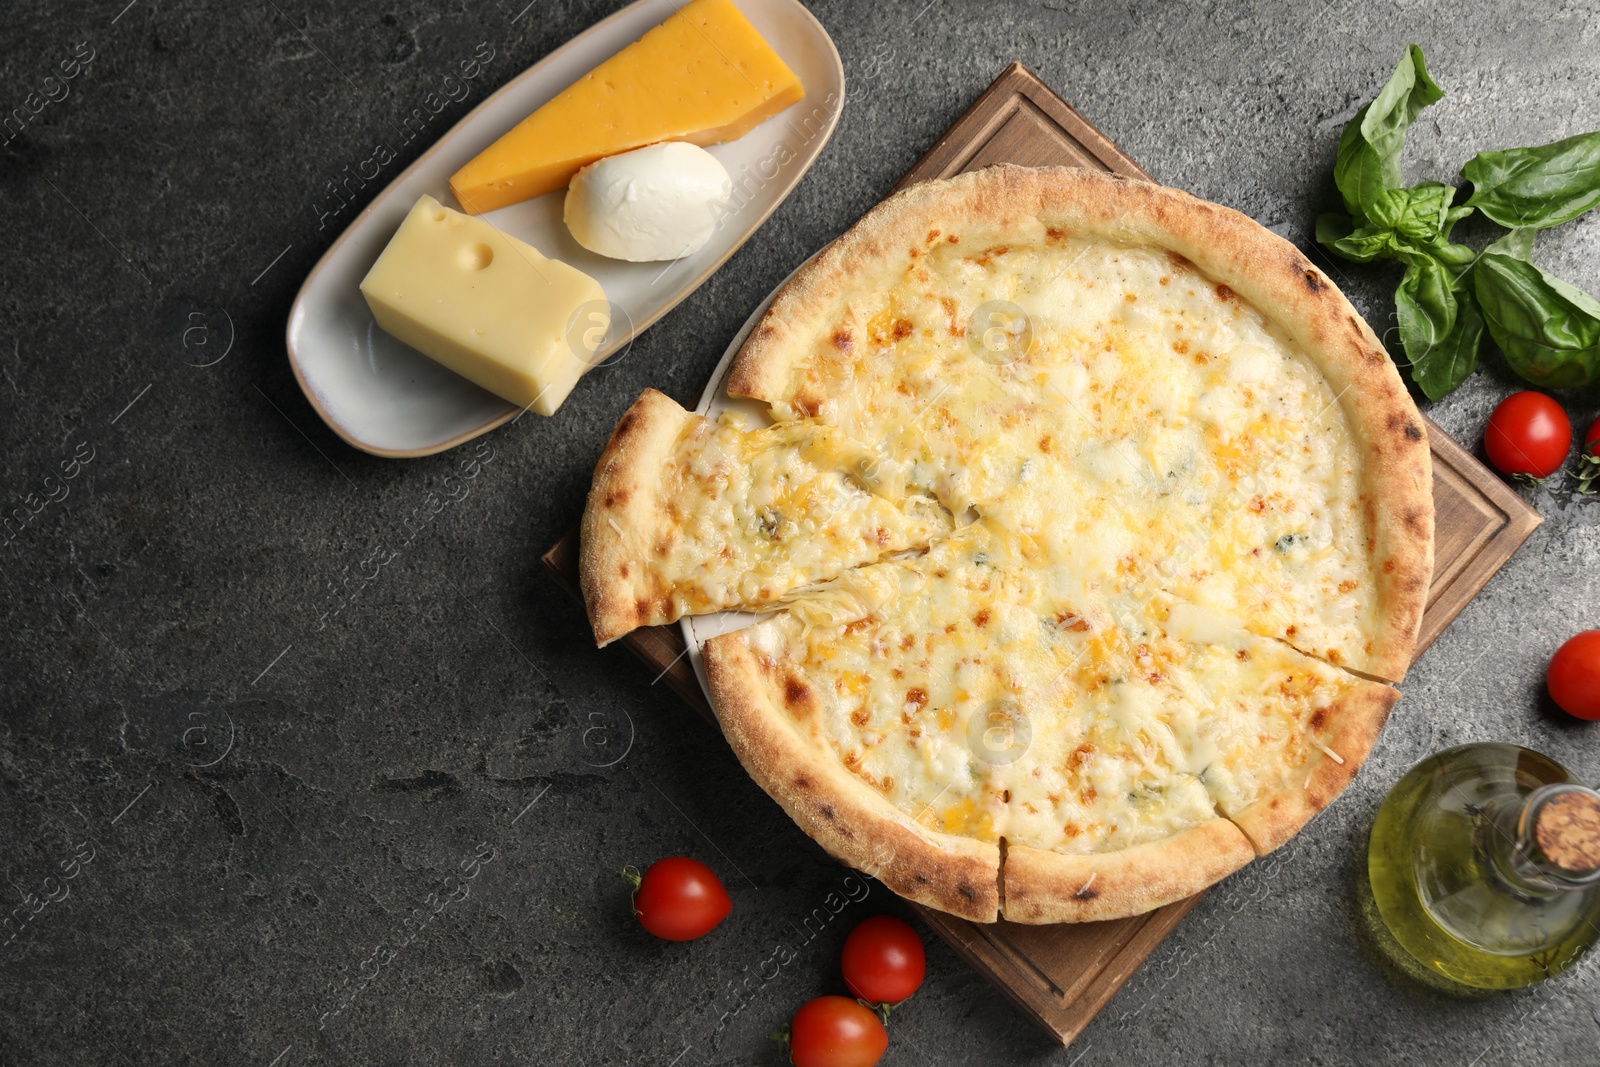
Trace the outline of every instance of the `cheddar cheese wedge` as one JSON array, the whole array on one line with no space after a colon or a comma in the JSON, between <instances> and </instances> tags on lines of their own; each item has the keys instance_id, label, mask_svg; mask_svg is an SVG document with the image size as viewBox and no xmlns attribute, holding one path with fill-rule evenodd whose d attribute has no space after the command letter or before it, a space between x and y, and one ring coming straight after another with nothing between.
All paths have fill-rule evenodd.
<instances>
[{"instance_id":1,"label":"cheddar cheese wedge","mask_svg":"<svg viewBox=\"0 0 1600 1067\"><path fill-rule=\"evenodd\" d=\"M542 106L452 176L451 189L467 214L478 214L563 188L580 168L607 156L667 140L686 141L702 146L733 140L805 96L800 80L730 0L694 0Z\"/></svg>"}]
</instances>

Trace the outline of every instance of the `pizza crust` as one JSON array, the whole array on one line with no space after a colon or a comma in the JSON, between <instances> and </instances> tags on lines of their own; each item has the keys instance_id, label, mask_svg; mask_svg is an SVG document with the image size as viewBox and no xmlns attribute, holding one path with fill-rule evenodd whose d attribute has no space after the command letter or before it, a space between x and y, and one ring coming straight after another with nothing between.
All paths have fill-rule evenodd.
<instances>
[{"instance_id":1,"label":"pizza crust","mask_svg":"<svg viewBox=\"0 0 1600 1067\"><path fill-rule=\"evenodd\" d=\"M1007 846L1002 874L1004 919L1029 924L1096 921L1141 914L1199 893L1257 857L1249 840L1232 822L1219 818L1202 823L1166 839L1107 853L1065 854L1017 845Z\"/></svg>"},{"instance_id":2,"label":"pizza crust","mask_svg":"<svg viewBox=\"0 0 1600 1067\"><path fill-rule=\"evenodd\" d=\"M664 394L648 388L620 419L597 463L580 530L580 586L597 645L601 647L639 626L666 623L674 618L671 602L645 562L662 524L660 497L662 469L671 461L676 444L696 418Z\"/></svg>"},{"instance_id":3,"label":"pizza crust","mask_svg":"<svg viewBox=\"0 0 1600 1067\"><path fill-rule=\"evenodd\" d=\"M787 812L800 828L835 858L874 877L904 898L977 922L994 922L999 915L999 845L930 830L911 819L846 770L824 742L803 736L785 710L777 706L775 682L748 643L749 630L713 637L703 648L712 706L729 744L750 776ZM817 699L798 679L784 696L794 703Z\"/></svg>"},{"instance_id":4,"label":"pizza crust","mask_svg":"<svg viewBox=\"0 0 1600 1067\"><path fill-rule=\"evenodd\" d=\"M1080 168L1000 165L949 179L913 186L883 202L795 274L778 295L732 365L728 393L769 402L795 401L802 408L816 399L797 395L792 373L821 328L848 316L851 294L888 282L876 276L922 245L931 230L1041 236L1049 226L1168 250L1235 291L1299 344L1335 393L1361 458L1361 486L1371 546L1370 561L1377 588L1377 623L1364 661L1348 665L1382 680L1400 681L1411 661L1431 579L1434 523L1430 454L1422 419L1379 340L1332 282L1291 244L1240 213L1177 190Z\"/></svg>"}]
</instances>

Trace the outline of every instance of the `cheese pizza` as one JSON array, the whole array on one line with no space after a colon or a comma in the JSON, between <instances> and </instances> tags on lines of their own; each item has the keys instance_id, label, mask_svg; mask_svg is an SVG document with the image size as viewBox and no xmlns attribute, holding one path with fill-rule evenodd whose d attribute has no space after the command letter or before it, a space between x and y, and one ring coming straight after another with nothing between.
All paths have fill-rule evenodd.
<instances>
[{"instance_id":1,"label":"cheese pizza","mask_svg":"<svg viewBox=\"0 0 1600 1067\"><path fill-rule=\"evenodd\" d=\"M824 847L910 898L974 920L1073 921L1133 915L1194 893L1290 838L1348 784L1380 732L1414 648L1432 565L1431 473L1422 422L1381 345L1335 287L1291 246L1241 215L1173 190L1076 169L1001 167L914 187L883 203L790 280L734 362L728 392L767 404L771 427L722 431L740 455L782 453L741 481L681 461L670 473L617 460L638 433L639 406L618 427L598 473L584 524L584 580L598 639L665 616L731 607L780 611L703 648L714 710L735 752L755 779ZM756 540L733 519L756 492L814 520L824 535L785 544ZM620 479L637 495L679 501L677 517L606 497ZM663 555L644 551L665 525L684 532Z\"/></svg>"}]
</instances>

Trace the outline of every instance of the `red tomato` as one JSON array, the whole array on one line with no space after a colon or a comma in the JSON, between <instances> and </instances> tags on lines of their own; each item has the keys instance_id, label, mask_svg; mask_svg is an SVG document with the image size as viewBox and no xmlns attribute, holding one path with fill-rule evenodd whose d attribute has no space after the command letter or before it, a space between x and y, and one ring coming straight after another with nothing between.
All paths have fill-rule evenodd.
<instances>
[{"instance_id":1,"label":"red tomato","mask_svg":"<svg viewBox=\"0 0 1600 1067\"><path fill-rule=\"evenodd\" d=\"M1544 478L1556 472L1565 460L1571 445L1572 433L1570 422L1561 406L1547 395L1525 390L1512 395L1500 403L1492 413L1485 428L1484 445L1490 462L1504 474Z\"/></svg>"},{"instance_id":2,"label":"red tomato","mask_svg":"<svg viewBox=\"0 0 1600 1067\"><path fill-rule=\"evenodd\" d=\"M817 998L802 1006L792 1018L790 1036L791 1062L797 1067L874 1067L887 1049L888 1035L876 1013L853 999L831 995Z\"/></svg>"},{"instance_id":3,"label":"red tomato","mask_svg":"<svg viewBox=\"0 0 1600 1067\"><path fill-rule=\"evenodd\" d=\"M636 884L632 906L640 924L649 932L661 938L676 941L693 940L709 932L729 914L732 904L724 886L710 869L696 860L684 857L668 857L654 862L641 878L630 868L623 874Z\"/></svg>"},{"instance_id":4,"label":"red tomato","mask_svg":"<svg viewBox=\"0 0 1600 1067\"><path fill-rule=\"evenodd\" d=\"M1573 716L1589 720L1600 720L1600 629L1580 632L1565 642L1552 658L1547 671L1547 688L1553 700L1564 710Z\"/></svg>"},{"instance_id":5,"label":"red tomato","mask_svg":"<svg viewBox=\"0 0 1600 1067\"><path fill-rule=\"evenodd\" d=\"M841 968L846 985L858 997L872 1004L896 1004L911 996L920 986L925 976L926 962L922 943L911 926L892 916L880 915L865 919L852 930L844 943L841 956Z\"/></svg>"}]
</instances>

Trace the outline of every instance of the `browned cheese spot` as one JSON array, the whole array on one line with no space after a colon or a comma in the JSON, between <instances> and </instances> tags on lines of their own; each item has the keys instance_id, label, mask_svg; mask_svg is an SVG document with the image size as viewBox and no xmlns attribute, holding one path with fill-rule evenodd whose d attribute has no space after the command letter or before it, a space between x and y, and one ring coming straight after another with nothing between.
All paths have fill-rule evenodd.
<instances>
[{"instance_id":1,"label":"browned cheese spot","mask_svg":"<svg viewBox=\"0 0 1600 1067\"><path fill-rule=\"evenodd\" d=\"M914 705L920 708L926 705L928 700L928 694L924 688L920 687L909 688L906 694L906 702Z\"/></svg>"},{"instance_id":2,"label":"browned cheese spot","mask_svg":"<svg viewBox=\"0 0 1600 1067\"><path fill-rule=\"evenodd\" d=\"M1057 628L1079 633L1087 632L1091 628L1087 621L1073 612L1058 612L1053 619Z\"/></svg>"},{"instance_id":3,"label":"browned cheese spot","mask_svg":"<svg viewBox=\"0 0 1600 1067\"><path fill-rule=\"evenodd\" d=\"M1325 709L1318 709L1309 720L1309 724L1312 730L1321 730L1325 721Z\"/></svg>"},{"instance_id":4,"label":"browned cheese spot","mask_svg":"<svg viewBox=\"0 0 1600 1067\"><path fill-rule=\"evenodd\" d=\"M974 625L979 628L983 628L989 623L991 616L990 612L986 607L977 612L973 618Z\"/></svg>"},{"instance_id":5,"label":"browned cheese spot","mask_svg":"<svg viewBox=\"0 0 1600 1067\"><path fill-rule=\"evenodd\" d=\"M1223 301L1229 301L1237 299L1235 292L1228 286L1222 283L1218 283L1215 287L1215 292L1218 298Z\"/></svg>"},{"instance_id":6,"label":"browned cheese spot","mask_svg":"<svg viewBox=\"0 0 1600 1067\"><path fill-rule=\"evenodd\" d=\"M853 346L853 338L848 329L841 327L834 331L831 338L832 343L840 352L849 352Z\"/></svg>"}]
</instances>

